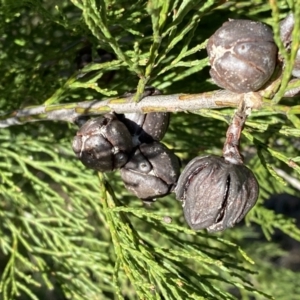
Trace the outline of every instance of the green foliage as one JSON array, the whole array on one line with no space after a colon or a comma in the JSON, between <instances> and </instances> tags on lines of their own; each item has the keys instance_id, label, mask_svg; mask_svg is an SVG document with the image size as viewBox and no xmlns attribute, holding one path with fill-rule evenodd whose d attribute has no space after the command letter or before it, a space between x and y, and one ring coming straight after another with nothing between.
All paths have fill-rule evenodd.
<instances>
[{"instance_id":1,"label":"green foliage","mask_svg":"<svg viewBox=\"0 0 300 300\"><path fill-rule=\"evenodd\" d=\"M300 270L292 270L283 265L277 265L274 261L288 256L288 249L284 249L272 238L279 229L295 242L300 240L300 230L293 219L265 208L265 201L273 194L288 193L294 195L300 192L277 173L279 169L296 178L300 179L299 152L300 120L299 98L281 99L285 89L300 86L300 80L288 85L292 66L299 40L295 39L291 54L287 54L279 40L278 22L291 10L300 16L300 1L235 1L189 0L181 1L151 0L74 0L70 1L2 0L0 12L1 41L0 46L0 109L2 113L33 105L77 102L117 95L136 88L138 102L146 85L153 85L167 94L182 93L196 93L218 89L209 78L207 55L205 49L207 39L227 18L248 18L265 22L273 27L276 41L283 56L288 63L277 94L263 103L273 102L274 106L265 106L253 112L246 124L242 145L247 164L257 176L261 189L258 204L247 216L245 222L232 229L216 234L189 230L184 221L180 204L173 195L158 200L148 208L142 202L126 192L117 172L103 175L86 169L76 160L71 148L71 140L76 130L75 126L63 123L43 122L0 129L0 176L0 299L257 299L299 299ZM185 165L191 158L204 153L220 154L227 126L233 113L232 108L215 111L202 109L196 112L174 113L164 143L175 151ZM77 71L75 60L78 51L89 44L96 58L98 47L114 54L116 60L89 64ZM299 17L292 36L299 36ZM113 72L115 77L111 80L106 78Z\"/></svg>"}]
</instances>

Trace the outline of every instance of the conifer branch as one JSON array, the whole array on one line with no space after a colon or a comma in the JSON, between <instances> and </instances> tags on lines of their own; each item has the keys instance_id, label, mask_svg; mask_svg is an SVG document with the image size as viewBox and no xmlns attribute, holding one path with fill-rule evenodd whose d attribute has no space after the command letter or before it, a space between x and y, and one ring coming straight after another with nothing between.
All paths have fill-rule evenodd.
<instances>
[{"instance_id":1,"label":"conifer branch","mask_svg":"<svg viewBox=\"0 0 300 300\"><path fill-rule=\"evenodd\" d=\"M27 299L129 299L238 299L243 298L270 299L299 294L300 272L293 272L299 265L297 247L285 254L286 245L300 240L300 230L292 217L299 212L297 205L277 202L275 211L263 206L270 195L286 193L298 196L300 168L299 164L300 106L296 99L280 99L297 95L300 88L300 79L289 80L295 49L285 57L286 65L279 65L268 86L256 93L236 94L226 91L212 91L207 67L209 63L205 49L209 37L226 19L242 18L260 21L272 26L276 40L280 41L279 22L291 10L299 21L300 11L297 0L255 1L202 1L136 0L129 5L126 0L62 0L54 6L51 1L7 1L0 13L3 20L1 46L0 111L0 197L1 201L0 252L0 300ZM66 124L56 122L74 122L78 117L114 112L118 113L163 111L176 112L193 112L173 114L171 123L163 142L180 157L184 166L192 157L204 153L219 154L232 113L242 100L253 111L244 128L242 144L248 167L255 173L260 185L260 199L246 219L233 229L214 235L189 229L184 222L181 203L169 195L146 207L124 188L118 171L96 176L94 171L85 168L72 152L71 141L74 131ZM148 96L143 89L150 84L170 94ZM113 61L102 61L98 48L114 55ZM44 125L6 127L41 121L51 121ZM137 90L136 95L115 96L133 88ZM276 237L279 232L285 235L281 244ZM299 36L299 22L293 34ZM77 71L77 58L83 68ZM106 82L106 75L112 75L111 79ZM38 106L25 106L31 103Z\"/></svg>"},{"instance_id":2,"label":"conifer branch","mask_svg":"<svg viewBox=\"0 0 300 300\"><path fill-rule=\"evenodd\" d=\"M141 112L145 113L163 111L175 112L182 111L196 111L202 109L214 109L230 107L235 107L239 104L241 100L245 100L248 108L258 108L261 104L261 96L257 93L238 94L223 90L212 91L199 94L184 94L162 95L147 96L137 103L133 100L134 96L131 95L127 97L111 98L106 100L100 101L95 100L76 103L46 105L24 108L1 116L0 125L0 129L14 125L20 125L29 122L52 120L59 121L74 122L79 116L88 115L97 115L109 112L124 113Z\"/></svg>"}]
</instances>

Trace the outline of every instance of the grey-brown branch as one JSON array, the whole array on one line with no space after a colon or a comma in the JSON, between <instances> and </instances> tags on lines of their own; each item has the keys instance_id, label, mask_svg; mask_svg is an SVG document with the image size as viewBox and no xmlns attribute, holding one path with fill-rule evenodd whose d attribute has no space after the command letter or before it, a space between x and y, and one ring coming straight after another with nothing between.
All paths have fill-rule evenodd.
<instances>
[{"instance_id":1,"label":"grey-brown branch","mask_svg":"<svg viewBox=\"0 0 300 300\"><path fill-rule=\"evenodd\" d=\"M0 128L3 128L15 125L20 125L29 122L45 121L49 120L73 122L80 116L89 115L98 115L109 112L123 113L132 112L144 112L142 113L165 111L173 112L184 111L196 111L202 109L215 109L229 107L237 107L241 100L244 100L248 108L258 108L261 103L261 96L257 93L238 94L224 90L209 92L198 94L184 94L162 95L147 96L139 102L133 102L133 96L112 98L99 101L98 100L73 103L69 103L49 105L44 105L24 108L10 113L0 115Z\"/></svg>"}]
</instances>

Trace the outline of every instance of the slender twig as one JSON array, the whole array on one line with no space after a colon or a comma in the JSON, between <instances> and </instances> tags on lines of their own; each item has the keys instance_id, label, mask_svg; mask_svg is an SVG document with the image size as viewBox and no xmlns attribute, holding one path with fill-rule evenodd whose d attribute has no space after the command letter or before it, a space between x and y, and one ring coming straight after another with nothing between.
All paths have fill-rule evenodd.
<instances>
[{"instance_id":1,"label":"slender twig","mask_svg":"<svg viewBox=\"0 0 300 300\"><path fill-rule=\"evenodd\" d=\"M296 178L292 176L291 176L281 169L277 168L274 168L274 169L279 176L280 176L287 182L296 189L300 191L300 180L299 180Z\"/></svg>"},{"instance_id":2,"label":"slender twig","mask_svg":"<svg viewBox=\"0 0 300 300\"><path fill-rule=\"evenodd\" d=\"M50 105L44 105L24 108L10 113L0 115L0 129L14 125L20 125L29 122L45 121L50 120L73 122L80 116L87 115L97 115L109 112L123 113L132 112L144 112L142 113L165 111L173 112L184 111L196 111L202 109L214 109L230 107L237 107L241 100L246 101L248 108L258 108L261 104L261 96L257 93L236 94L225 90L220 90L216 91L197 94L187 94L157 95L147 96L139 102L133 101L134 95L124 97L112 98L100 101L97 100L74 103Z\"/></svg>"},{"instance_id":3,"label":"slender twig","mask_svg":"<svg viewBox=\"0 0 300 300\"><path fill-rule=\"evenodd\" d=\"M225 160L225 161L229 162L233 164L243 164L243 158L240 152L239 147L242 129L246 121L247 113L247 109L248 109L245 105L244 101L242 102L241 102L237 110L234 115L229 127L228 127L226 135L226 138L223 149L223 156Z\"/></svg>"}]
</instances>

